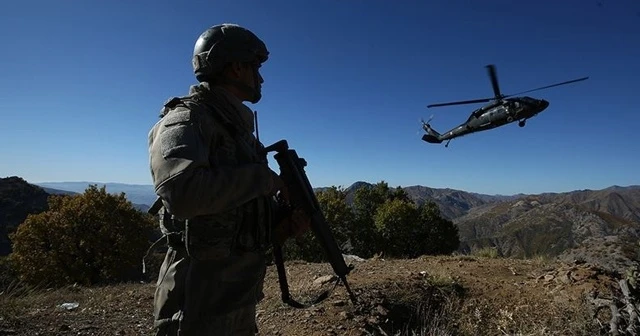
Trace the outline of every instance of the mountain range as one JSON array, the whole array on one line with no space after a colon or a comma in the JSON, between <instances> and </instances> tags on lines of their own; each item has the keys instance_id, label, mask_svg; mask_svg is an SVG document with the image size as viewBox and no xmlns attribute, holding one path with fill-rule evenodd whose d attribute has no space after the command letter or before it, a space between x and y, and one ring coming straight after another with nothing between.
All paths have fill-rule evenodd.
<instances>
[{"instance_id":1,"label":"mountain range","mask_svg":"<svg viewBox=\"0 0 640 336\"><path fill-rule=\"evenodd\" d=\"M416 186L403 187L410 197L419 203L428 200L434 200L440 205L443 215L449 218L453 218L463 215L470 209L476 206L522 197L522 194L509 196L481 194L446 188L438 189L418 185ZM126 197L135 205L139 207L151 206L157 197L153 185L133 184L93 182L41 182L34 184L41 187L46 191L52 194L77 193L81 193L90 185L105 186L106 190L111 193L125 193ZM373 184L363 181L358 181L346 188L348 201L352 200L353 192L361 187L371 186ZM325 189L326 187L313 188L317 191Z\"/></svg>"},{"instance_id":2,"label":"mountain range","mask_svg":"<svg viewBox=\"0 0 640 336\"><path fill-rule=\"evenodd\" d=\"M82 193L90 185L95 185L99 187L105 186L107 192L116 194L125 193L128 200L132 202L135 207L142 211L146 211L154 202L156 198L155 191L153 185L114 183L88 182L43 182L34 184L41 187L47 192L51 194L65 194Z\"/></svg>"},{"instance_id":3,"label":"mountain range","mask_svg":"<svg viewBox=\"0 0 640 336\"><path fill-rule=\"evenodd\" d=\"M488 195L447 188L434 188L417 185L402 188L417 203L432 201L438 205L443 216L457 224L461 241L460 252L467 253L486 248L494 248L501 255L511 257L553 256L574 261L578 259L599 264L610 269L626 268L640 260L640 186L613 186L599 190L580 190L558 193L503 195ZM91 184L105 186L107 191L113 193L124 193L137 208L144 211L156 200L153 185L137 185L117 183L77 182L45 182L35 184L48 194L81 193ZM346 188L348 202L352 201L357 189L374 185L367 182L359 181ZM0 200L3 189L0 185ZM315 188L320 191L326 188Z\"/></svg>"}]
</instances>

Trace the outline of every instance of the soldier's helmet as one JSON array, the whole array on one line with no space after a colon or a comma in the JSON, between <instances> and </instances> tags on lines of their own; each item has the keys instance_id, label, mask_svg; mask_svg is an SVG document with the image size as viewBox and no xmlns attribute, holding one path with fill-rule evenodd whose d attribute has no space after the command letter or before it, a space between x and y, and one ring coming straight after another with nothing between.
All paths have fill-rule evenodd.
<instances>
[{"instance_id":1,"label":"soldier's helmet","mask_svg":"<svg viewBox=\"0 0 640 336\"><path fill-rule=\"evenodd\" d=\"M264 63L268 58L269 53L264 42L249 30L236 24L229 24L227 23L213 26L204 31L196 41L193 53L193 68L196 78L201 82L221 71L227 63L234 62L251 62Z\"/></svg>"}]
</instances>

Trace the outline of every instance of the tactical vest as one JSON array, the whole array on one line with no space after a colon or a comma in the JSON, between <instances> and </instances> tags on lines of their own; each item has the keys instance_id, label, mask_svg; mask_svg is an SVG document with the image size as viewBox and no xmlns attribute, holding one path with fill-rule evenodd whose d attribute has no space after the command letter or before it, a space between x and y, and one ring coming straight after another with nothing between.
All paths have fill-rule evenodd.
<instances>
[{"instance_id":1,"label":"tactical vest","mask_svg":"<svg viewBox=\"0 0 640 336\"><path fill-rule=\"evenodd\" d=\"M230 211L221 214L200 216L186 220L179 220L163 207L158 211L160 228L169 246L178 249L184 248L191 257L198 259L216 259L247 251L264 252L271 243L271 230L274 210L271 197L258 197ZM212 118L214 127L209 153L209 162L212 167L219 165L234 165L246 163L268 163L263 145L246 129L236 126L239 121L217 108L198 93L187 96L173 98L166 103L161 113L162 118L167 118L179 106L183 106L193 111L198 111L198 115Z\"/></svg>"}]
</instances>

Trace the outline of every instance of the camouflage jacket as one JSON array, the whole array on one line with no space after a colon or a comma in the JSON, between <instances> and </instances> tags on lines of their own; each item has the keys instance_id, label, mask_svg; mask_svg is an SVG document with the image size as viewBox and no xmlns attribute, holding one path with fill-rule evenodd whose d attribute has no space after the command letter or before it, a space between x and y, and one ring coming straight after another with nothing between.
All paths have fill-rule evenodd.
<instances>
[{"instance_id":1,"label":"camouflage jacket","mask_svg":"<svg viewBox=\"0 0 640 336\"><path fill-rule=\"evenodd\" d=\"M148 140L151 172L156 192L162 199L164 207L164 222L160 224L163 231L186 230L186 245L194 258L203 259L225 257L237 250L263 250L270 242L270 231L274 208L273 198L268 194L274 185L273 173L268 166L266 155L262 153L263 145L253 136L254 122L252 111L234 96L222 88L209 86L206 82L191 87L189 95L174 98L167 102L161 112L161 118L150 131ZM173 218L171 226L167 222L167 218Z\"/></svg>"}]
</instances>

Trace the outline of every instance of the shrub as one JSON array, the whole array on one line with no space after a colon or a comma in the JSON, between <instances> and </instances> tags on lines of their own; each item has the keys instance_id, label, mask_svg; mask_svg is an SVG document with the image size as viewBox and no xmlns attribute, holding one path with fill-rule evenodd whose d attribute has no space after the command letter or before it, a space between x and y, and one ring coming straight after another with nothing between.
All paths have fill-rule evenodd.
<instances>
[{"instance_id":1,"label":"shrub","mask_svg":"<svg viewBox=\"0 0 640 336\"><path fill-rule=\"evenodd\" d=\"M436 203L430 201L420 205L413 201L401 187L392 189L383 181L372 186L356 189L353 193L353 203L349 205L347 189L332 187L316 193L320 207L335 238L344 253L356 254L361 257L368 258L378 253L397 258L413 258L422 255L450 254L458 248L460 243L458 229L451 221L443 218ZM285 253L288 259L300 259L313 262L326 260L324 253L311 231L296 241L288 241L285 247Z\"/></svg>"},{"instance_id":2,"label":"shrub","mask_svg":"<svg viewBox=\"0 0 640 336\"><path fill-rule=\"evenodd\" d=\"M414 257L422 253L419 253L421 242L416 239L420 234L420 228L425 226L420 222L418 214L419 210L414 203L409 202L398 199L392 199L382 204L373 215L375 226L380 238L383 243L379 246L385 255L393 257L403 257L407 256Z\"/></svg>"},{"instance_id":3,"label":"shrub","mask_svg":"<svg viewBox=\"0 0 640 336\"><path fill-rule=\"evenodd\" d=\"M14 251L10 256L22 281L33 284L62 285L77 283L88 285L130 280L138 276L142 258L149 245L149 238L154 226L153 218L149 215L136 210L123 193L116 195L107 193L104 186L100 189L92 185L87 188L83 194L68 196L51 196L48 201L50 210L37 214L29 215L12 236Z\"/></svg>"},{"instance_id":4,"label":"shrub","mask_svg":"<svg viewBox=\"0 0 640 336\"><path fill-rule=\"evenodd\" d=\"M483 248L476 250L473 254L474 256L494 259L499 257L499 253L497 248L495 247L483 247Z\"/></svg>"},{"instance_id":5,"label":"shrub","mask_svg":"<svg viewBox=\"0 0 640 336\"><path fill-rule=\"evenodd\" d=\"M459 231L457 226L452 221L447 219L442 216L437 204L431 200L422 204L419 208L419 220L420 226L414 239L419 244L416 250L417 254L434 255L442 255L451 254L459 248L460 242Z\"/></svg>"}]
</instances>

